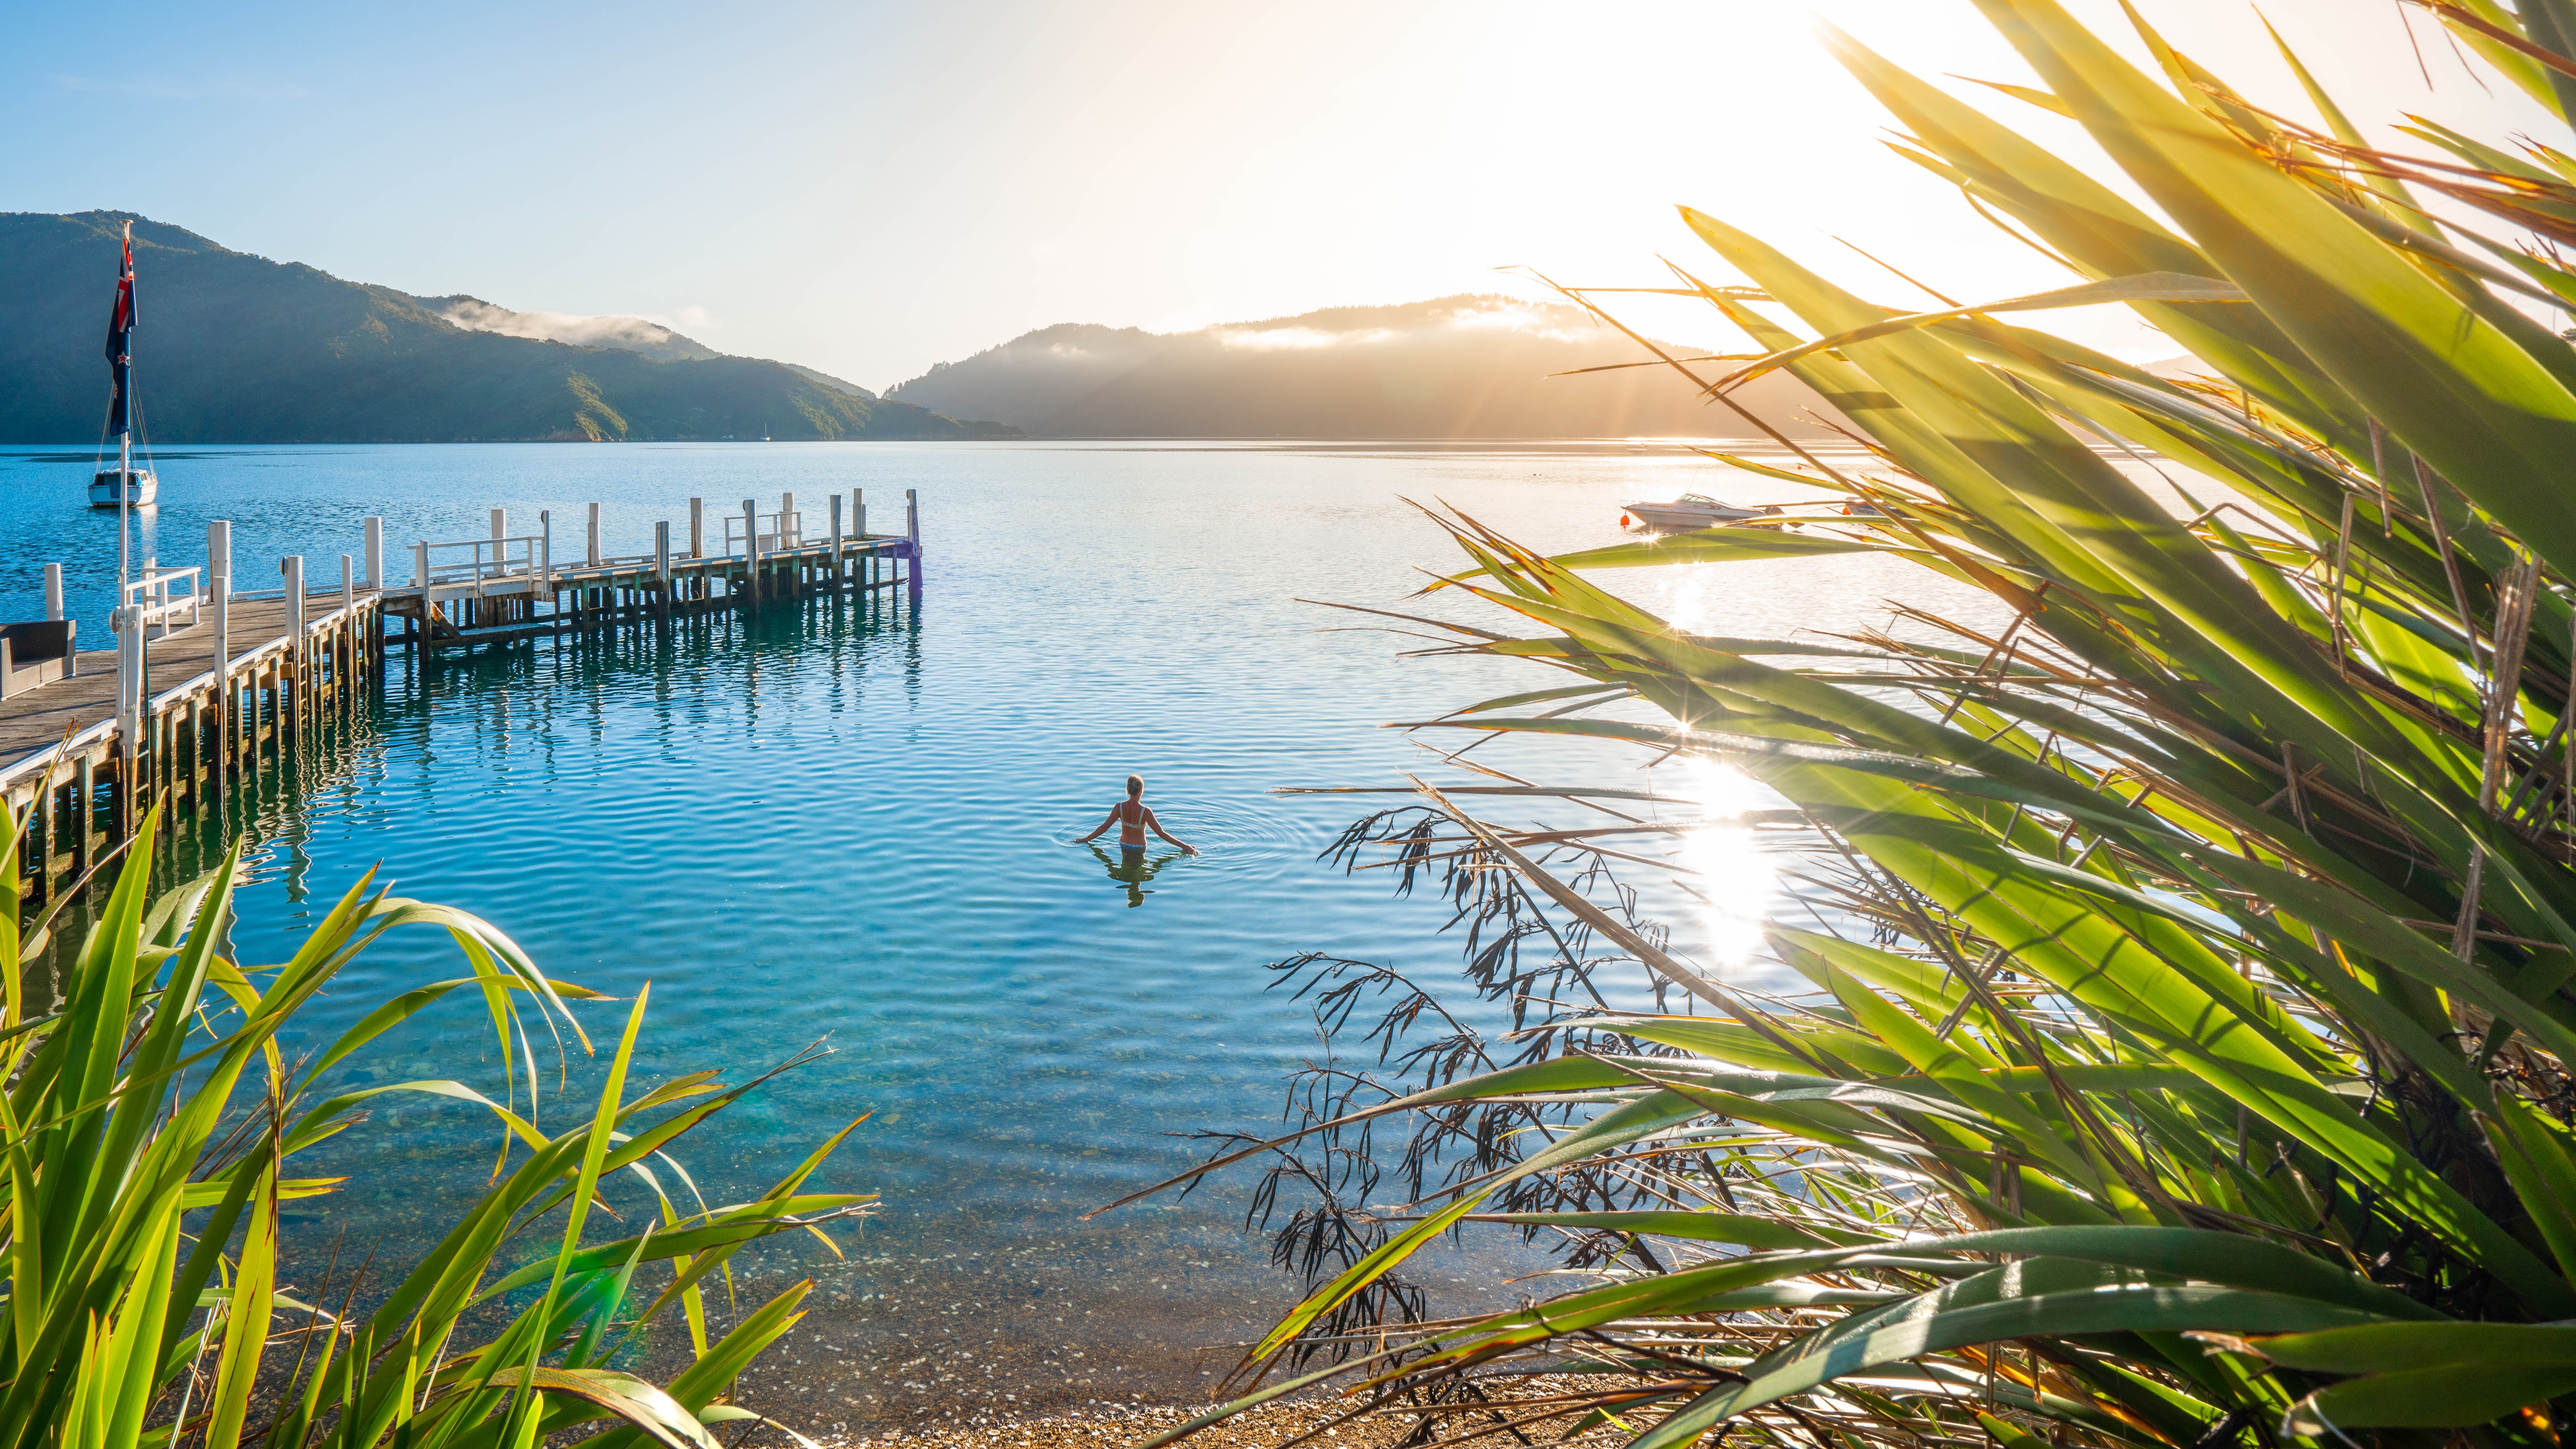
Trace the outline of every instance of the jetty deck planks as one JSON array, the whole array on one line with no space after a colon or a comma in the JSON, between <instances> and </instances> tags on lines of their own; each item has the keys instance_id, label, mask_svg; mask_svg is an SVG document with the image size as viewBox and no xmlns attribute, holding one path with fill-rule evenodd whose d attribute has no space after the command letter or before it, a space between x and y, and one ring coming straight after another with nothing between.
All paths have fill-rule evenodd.
<instances>
[{"instance_id":1,"label":"jetty deck planks","mask_svg":"<svg viewBox=\"0 0 2576 1449\"><path fill-rule=\"evenodd\" d=\"M151 810L203 812L278 770L300 737L366 705L381 682L389 646L407 645L425 662L440 652L553 634L659 628L680 614L743 608L813 596L900 590L916 606L921 596L917 508L907 496L905 535L844 534L836 498L829 536L809 543L784 528L737 553L672 553L666 524L651 556L602 558L594 535L582 564L467 578L429 576L427 583L304 590L301 630L295 628L287 591L223 595L227 664L219 671L214 610L201 608L199 623L150 641L138 740L126 741L117 712L117 653L85 650L74 674L0 699L0 794L20 822L21 901L35 912L111 858ZM381 578L380 526L370 519L368 574Z\"/></svg>"}]
</instances>

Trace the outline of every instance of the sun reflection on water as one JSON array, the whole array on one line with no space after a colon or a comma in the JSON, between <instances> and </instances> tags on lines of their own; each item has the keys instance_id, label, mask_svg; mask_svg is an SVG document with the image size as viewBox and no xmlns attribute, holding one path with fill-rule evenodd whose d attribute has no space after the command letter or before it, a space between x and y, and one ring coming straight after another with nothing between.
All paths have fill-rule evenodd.
<instances>
[{"instance_id":1,"label":"sun reflection on water","mask_svg":"<svg viewBox=\"0 0 2576 1449\"><path fill-rule=\"evenodd\" d=\"M1710 970L1739 974L1763 947L1763 929L1779 904L1780 886L1776 865L1751 825L1736 823L1744 813L1771 803L1761 787L1725 763L1703 757L1679 756L1655 770L1658 792L1692 802L1700 808L1694 826L1683 835L1679 862L1687 873L1680 883L1695 899L1695 951Z\"/></svg>"}]
</instances>

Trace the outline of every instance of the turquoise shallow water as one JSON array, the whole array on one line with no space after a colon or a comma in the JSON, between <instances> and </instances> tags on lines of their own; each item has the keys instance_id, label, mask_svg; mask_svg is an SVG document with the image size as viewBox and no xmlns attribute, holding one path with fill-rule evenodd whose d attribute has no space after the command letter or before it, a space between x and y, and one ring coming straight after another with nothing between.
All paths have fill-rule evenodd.
<instances>
[{"instance_id":1,"label":"turquoise shallow water","mask_svg":"<svg viewBox=\"0 0 2576 1449\"><path fill-rule=\"evenodd\" d=\"M831 1055L758 1091L679 1154L710 1199L757 1191L849 1118L874 1111L819 1182L887 1196L878 1221L837 1235L848 1262L803 1239L747 1263L747 1293L791 1274L823 1275L815 1334L776 1368L774 1389L825 1422L907 1421L968 1390L1014 1405L1184 1388L1200 1374L1174 1347L1239 1340L1295 1296L1238 1228L1249 1176L1082 1226L1073 1217L1190 1161L1189 1131L1275 1122L1286 1076L1319 1050L1307 1009L1266 991L1266 963L1308 948L1395 962L1435 979L1456 970L1436 900L1401 900L1314 860L1356 807L1269 793L1280 785L1397 783L1429 757L1386 723L1553 681L1495 665L1398 657L1411 644L1299 599L1395 606L1453 551L1404 497L1446 501L1549 551L1614 541L1620 500L1711 488L1707 466L1646 450L1122 445L877 446L784 444L207 449L165 455L151 546L166 564L201 562L205 519L232 518L243 588L296 548L327 578L378 513L397 567L410 540L473 537L491 506L554 511L560 555L590 500L604 501L610 551L641 551L693 493L720 504L865 487L880 530L921 490L928 590L921 608L810 606L684 624L659 638L517 645L415 668L399 657L382 705L245 816L255 867L236 940L251 959L283 959L306 922L374 864L412 894L490 917L554 974L624 997L651 983L642 1076L717 1065L738 1078L821 1040ZM307 1252L340 1233L398 1262L488 1170L495 1135L462 1103L397 1099L314 1160L353 1179L297 1223ZM67 562L74 613L103 639L115 524L78 504L85 452L0 453L0 618L35 615L44 561ZM1704 632L1767 634L1874 622L1897 580L1839 562L1640 577L1640 597ZM447 1076L497 1091L502 1060L473 1006L452 998L345 1073L353 1083ZM1131 882L1073 839L1097 821L1133 769L1172 831L1204 849ZM421 935L369 957L303 1025L302 1049L403 986L452 971L443 940ZM1730 972L1769 896L1761 861L1746 853L1717 908L1673 901L1673 944ZM1496 767L1634 769L1635 759L1522 741L1478 753ZM548 1123L576 1109L541 1056ZM612 1038L621 1007L588 1006L591 1032ZM577 1100L596 1070L576 1061L568 1085Z\"/></svg>"}]
</instances>

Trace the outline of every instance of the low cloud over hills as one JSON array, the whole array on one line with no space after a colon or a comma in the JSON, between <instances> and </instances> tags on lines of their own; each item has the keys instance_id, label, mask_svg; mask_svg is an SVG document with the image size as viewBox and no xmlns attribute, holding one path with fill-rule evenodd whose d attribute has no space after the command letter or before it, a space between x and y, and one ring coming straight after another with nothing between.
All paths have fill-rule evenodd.
<instances>
[{"instance_id":1,"label":"low cloud over hills","mask_svg":"<svg viewBox=\"0 0 2576 1449\"><path fill-rule=\"evenodd\" d=\"M237 252L177 227L136 218L138 394L148 432L160 442L628 440L773 436L786 439L995 437L1014 431L880 398L836 378L773 361L727 356L644 319L513 312L467 295L427 299ZM97 437L107 390L100 346L113 281L120 212L0 214L0 443L65 443Z\"/></svg>"},{"instance_id":2,"label":"low cloud over hills","mask_svg":"<svg viewBox=\"0 0 2576 1449\"><path fill-rule=\"evenodd\" d=\"M1076 323L1045 328L903 383L886 396L946 413L990 418L1044 437L1236 437L1465 439L1747 436L1757 431L1728 409L1697 400L1690 384L1668 368L1648 367L1568 377L1549 374L1647 359L1636 343L1574 308L1486 296L1458 296L1411 304L1327 309L1293 317L1167 334ZM1838 415L1811 390L1785 374L1771 374L1735 394L1747 409L1790 436L1823 436Z\"/></svg>"}]
</instances>

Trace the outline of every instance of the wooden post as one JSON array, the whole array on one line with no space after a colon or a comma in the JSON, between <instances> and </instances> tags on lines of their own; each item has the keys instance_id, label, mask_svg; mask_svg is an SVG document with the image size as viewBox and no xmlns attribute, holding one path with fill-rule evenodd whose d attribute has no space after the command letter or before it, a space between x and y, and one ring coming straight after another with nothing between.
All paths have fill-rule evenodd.
<instances>
[{"instance_id":1,"label":"wooden post","mask_svg":"<svg viewBox=\"0 0 2576 1449\"><path fill-rule=\"evenodd\" d=\"M231 679L228 618L231 577L230 521L217 519L208 524L209 589L211 596L215 714L214 725L218 741L227 746L231 738L227 728L234 702L230 687ZM220 747L213 753L214 787L219 799L225 787L229 750Z\"/></svg>"},{"instance_id":2,"label":"wooden post","mask_svg":"<svg viewBox=\"0 0 2576 1449\"><path fill-rule=\"evenodd\" d=\"M58 831L56 804L59 785L49 768L43 776L30 804L26 849L36 865L35 877L30 895L31 904L41 907L50 900ZM16 921L0 924L15 929Z\"/></svg>"},{"instance_id":3,"label":"wooden post","mask_svg":"<svg viewBox=\"0 0 2576 1449\"><path fill-rule=\"evenodd\" d=\"M354 627L356 594L354 558L344 553L341 557L341 593L340 618L333 635L331 685L336 704L347 704L351 646L354 641Z\"/></svg>"},{"instance_id":4,"label":"wooden post","mask_svg":"<svg viewBox=\"0 0 2576 1449\"><path fill-rule=\"evenodd\" d=\"M670 562L670 523L665 520L656 522L655 531L657 598L660 612L667 617L670 612L671 567Z\"/></svg>"},{"instance_id":5,"label":"wooden post","mask_svg":"<svg viewBox=\"0 0 2576 1449\"><path fill-rule=\"evenodd\" d=\"M117 680L118 756L129 759L142 750L143 637L140 608L120 600L112 616L116 634Z\"/></svg>"},{"instance_id":6,"label":"wooden post","mask_svg":"<svg viewBox=\"0 0 2576 1449\"><path fill-rule=\"evenodd\" d=\"M746 580L751 602L757 604L759 597L758 571L760 554L755 500L746 498L743 502L746 531Z\"/></svg>"},{"instance_id":7,"label":"wooden post","mask_svg":"<svg viewBox=\"0 0 2576 1449\"><path fill-rule=\"evenodd\" d=\"M852 527L853 535L863 541L867 535L867 520L863 494L863 489L854 488L851 493Z\"/></svg>"},{"instance_id":8,"label":"wooden post","mask_svg":"<svg viewBox=\"0 0 2576 1449\"><path fill-rule=\"evenodd\" d=\"M831 590L836 593L841 591L843 580L844 533L843 528L843 501L836 490L830 501L830 558L828 566Z\"/></svg>"},{"instance_id":9,"label":"wooden post","mask_svg":"<svg viewBox=\"0 0 2576 1449\"><path fill-rule=\"evenodd\" d=\"M588 505L588 550L587 563L595 568L601 563L601 504L595 501Z\"/></svg>"},{"instance_id":10,"label":"wooden post","mask_svg":"<svg viewBox=\"0 0 2576 1449\"><path fill-rule=\"evenodd\" d=\"M922 594L922 567L917 489L906 489L906 534L911 546L907 570L907 590L912 602L918 603Z\"/></svg>"},{"instance_id":11,"label":"wooden post","mask_svg":"<svg viewBox=\"0 0 2576 1449\"><path fill-rule=\"evenodd\" d=\"M364 535L364 581L372 588L380 591L385 587L383 544L383 519L379 516L370 516L363 519Z\"/></svg>"},{"instance_id":12,"label":"wooden post","mask_svg":"<svg viewBox=\"0 0 2576 1449\"><path fill-rule=\"evenodd\" d=\"M302 725L300 691L297 687L303 673L305 611L304 558L299 555L281 559L281 574L285 577L286 633L288 648L281 669L279 688L283 732L300 737ZM495 528L500 527L499 510L495 510Z\"/></svg>"},{"instance_id":13,"label":"wooden post","mask_svg":"<svg viewBox=\"0 0 2576 1449\"><path fill-rule=\"evenodd\" d=\"M95 814L95 775L93 757L85 752L74 765L72 827L72 870L76 877L87 870L92 863L93 852L92 837Z\"/></svg>"},{"instance_id":14,"label":"wooden post","mask_svg":"<svg viewBox=\"0 0 2576 1449\"><path fill-rule=\"evenodd\" d=\"M689 501L689 557L694 560L704 558L704 507L702 498L692 497Z\"/></svg>"}]
</instances>

